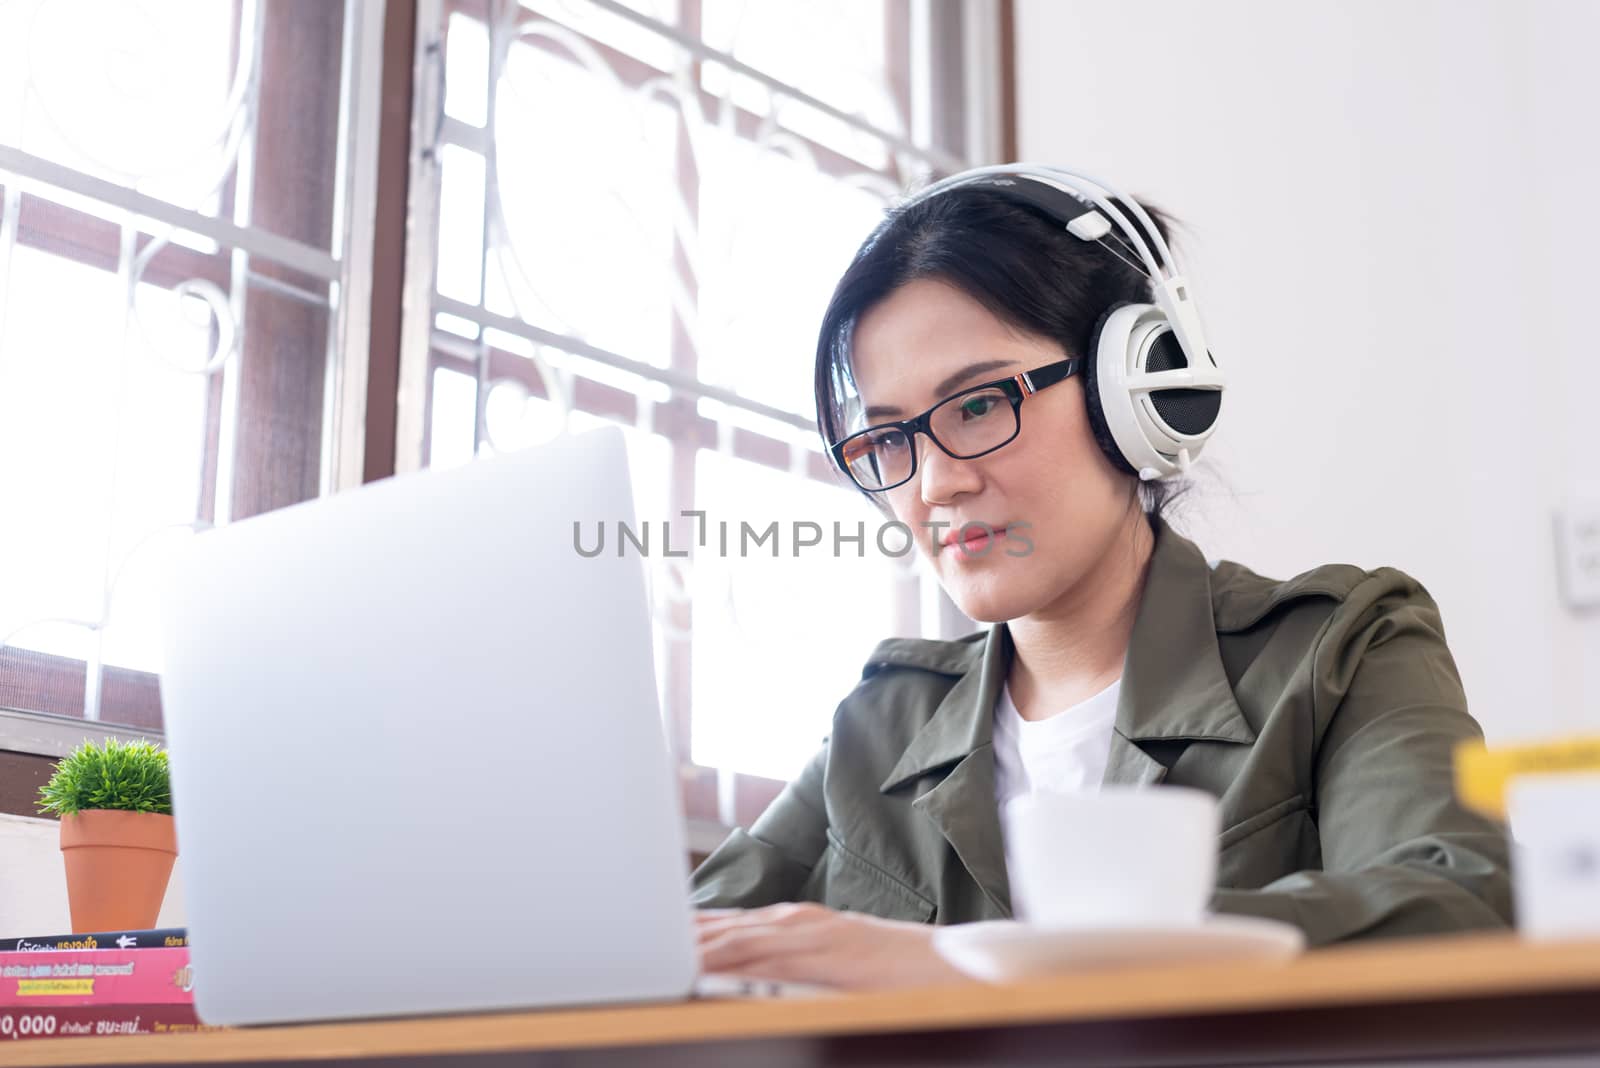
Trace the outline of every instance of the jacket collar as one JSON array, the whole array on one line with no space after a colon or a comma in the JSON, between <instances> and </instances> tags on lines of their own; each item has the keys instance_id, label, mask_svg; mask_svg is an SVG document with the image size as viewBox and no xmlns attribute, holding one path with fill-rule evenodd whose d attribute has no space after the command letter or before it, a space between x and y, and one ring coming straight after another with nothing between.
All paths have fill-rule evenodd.
<instances>
[{"instance_id":1,"label":"jacket collar","mask_svg":"<svg viewBox=\"0 0 1600 1068\"><path fill-rule=\"evenodd\" d=\"M1198 548L1159 519L1155 526L1156 538L1124 665L1106 783L1152 785L1163 781L1167 769L1139 743L1204 740L1251 744L1257 736L1240 711L1223 668L1213 614L1211 568ZM960 646L953 668L961 673L927 722L912 739L879 789L886 793L931 772L954 765L942 781L913 802L938 825L983 890L1008 915L1010 910L1004 874L1004 855L995 800L992 715L1015 653L1009 629L1004 622L991 625L984 641Z\"/></svg>"}]
</instances>

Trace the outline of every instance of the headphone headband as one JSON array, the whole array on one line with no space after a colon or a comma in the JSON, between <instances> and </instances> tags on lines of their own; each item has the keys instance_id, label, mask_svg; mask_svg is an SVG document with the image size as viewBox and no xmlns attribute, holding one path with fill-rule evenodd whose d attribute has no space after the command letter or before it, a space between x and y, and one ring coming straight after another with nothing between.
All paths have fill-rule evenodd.
<instances>
[{"instance_id":1,"label":"headphone headband","mask_svg":"<svg viewBox=\"0 0 1600 1068\"><path fill-rule=\"evenodd\" d=\"M910 203L926 200L950 189L970 185L985 186L1027 202L1053 217L1082 240L1099 240L1113 222L1133 244L1151 276L1159 276L1165 271L1176 274L1172 257L1153 220L1138 203L1107 184L1089 176L1048 164L1016 163L977 167L945 177L915 194ZM1132 210L1146 230L1141 232L1109 198L1115 196ZM1073 202L1071 209L1063 205L1061 198L1048 195L1047 189L1063 194ZM1148 233L1157 244L1158 254L1152 251L1144 234Z\"/></svg>"},{"instance_id":2,"label":"headphone headband","mask_svg":"<svg viewBox=\"0 0 1600 1068\"><path fill-rule=\"evenodd\" d=\"M909 207L950 190L971 185L985 187L1043 211L1080 240L1101 242L1114 225L1143 261L1156 305L1164 312L1178 342L1188 359L1188 367L1200 375L1192 384L1202 389L1211 386L1205 368L1220 374L1208 350L1203 331L1189 288L1154 220L1137 201L1119 192L1102 180L1049 164L1015 163L974 168L943 178L915 194L904 206ZM1145 228L1143 233L1110 198L1114 196L1129 209Z\"/></svg>"}]
</instances>

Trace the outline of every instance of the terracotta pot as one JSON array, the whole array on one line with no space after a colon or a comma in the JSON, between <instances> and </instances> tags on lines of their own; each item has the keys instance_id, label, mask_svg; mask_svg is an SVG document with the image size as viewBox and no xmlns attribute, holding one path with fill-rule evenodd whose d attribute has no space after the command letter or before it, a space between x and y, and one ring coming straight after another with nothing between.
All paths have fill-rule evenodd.
<instances>
[{"instance_id":1,"label":"terracotta pot","mask_svg":"<svg viewBox=\"0 0 1600 1068\"><path fill-rule=\"evenodd\" d=\"M65 864L73 934L155 928L177 853L173 816L164 814L109 810L84 810L61 819L60 844Z\"/></svg>"}]
</instances>

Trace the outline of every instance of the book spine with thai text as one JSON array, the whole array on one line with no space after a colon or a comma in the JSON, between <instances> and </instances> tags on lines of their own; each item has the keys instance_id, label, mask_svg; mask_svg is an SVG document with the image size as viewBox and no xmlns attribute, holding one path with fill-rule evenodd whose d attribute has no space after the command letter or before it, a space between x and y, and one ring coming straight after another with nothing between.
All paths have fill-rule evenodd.
<instances>
[{"instance_id":1,"label":"book spine with thai text","mask_svg":"<svg viewBox=\"0 0 1600 1068\"><path fill-rule=\"evenodd\" d=\"M51 1008L80 1005L155 1005L192 1004L193 974L187 946L170 948L0 952L0 1008Z\"/></svg>"},{"instance_id":2,"label":"book spine with thai text","mask_svg":"<svg viewBox=\"0 0 1600 1068\"><path fill-rule=\"evenodd\" d=\"M139 1005L99 1005L11 1008L0 1008L0 1046L18 1040L136 1034L184 1033L221 1030L220 1026L202 1024L192 1005L143 1004Z\"/></svg>"},{"instance_id":3,"label":"book spine with thai text","mask_svg":"<svg viewBox=\"0 0 1600 1068\"><path fill-rule=\"evenodd\" d=\"M25 951L168 948L186 947L188 942L186 929L181 927L172 928L54 935L45 937L8 938L0 941L0 952L21 952Z\"/></svg>"}]
</instances>

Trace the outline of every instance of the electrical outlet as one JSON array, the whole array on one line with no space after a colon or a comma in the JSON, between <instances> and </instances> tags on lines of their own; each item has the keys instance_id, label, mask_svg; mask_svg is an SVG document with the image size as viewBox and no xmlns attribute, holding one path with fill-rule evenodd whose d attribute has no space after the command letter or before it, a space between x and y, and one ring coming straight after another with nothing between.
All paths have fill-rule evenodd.
<instances>
[{"instance_id":1,"label":"electrical outlet","mask_svg":"<svg viewBox=\"0 0 1600 1068\"><path fill-rule=\"evenodd\" d=\"M1573 502L1556 514L1556 539L1560 577L1565 599L1572 608L1600 608L1600 499Z\"/></svg>"}]
</instances>

